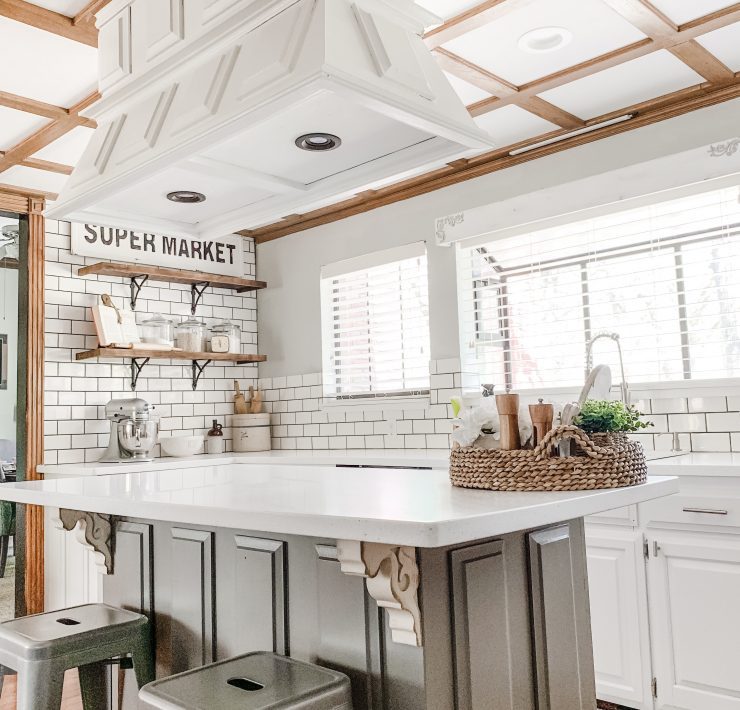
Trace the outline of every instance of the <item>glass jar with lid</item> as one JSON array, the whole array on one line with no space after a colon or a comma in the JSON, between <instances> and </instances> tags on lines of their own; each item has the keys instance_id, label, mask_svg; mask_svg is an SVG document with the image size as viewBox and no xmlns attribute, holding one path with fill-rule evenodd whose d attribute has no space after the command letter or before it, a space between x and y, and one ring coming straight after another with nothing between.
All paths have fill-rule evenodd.
<instances>
[{"instance_id":1,"label":"glass jar with lid","mask_svg":"<svg viewBox=\"0 0 740 710\"><path fill-rule=\"evenodd\" d=\"M140 324L141 338L143 342L148 344L172 347L174 346L174 339L173 335L174 323L160 314L156 314L149 319L144 321Z\"/></svg>"},{"instance_id":2,"label":"glass jar with lid","mask_svg":"<svg viewBox=\"0 0 740 710\"><path fill-rule=\"evenodd\" d=\"M212 352L225 352L237 354L241 352L241 330L239 325L226 320L210 326L209 335L210 348Z\"/></svg>"},{"instance_id":3,"label":"glass jar with lid","mask_svg":"<svg viewBox=\"0 0 740 710\"><path fill-rule=\"evenodd\" d=\"M205 323L193 318L181 322L175 328L175 340L177 348L189 352L204 352L206 345L206 338L207 328Z\"/></svg>"}]
</instances>

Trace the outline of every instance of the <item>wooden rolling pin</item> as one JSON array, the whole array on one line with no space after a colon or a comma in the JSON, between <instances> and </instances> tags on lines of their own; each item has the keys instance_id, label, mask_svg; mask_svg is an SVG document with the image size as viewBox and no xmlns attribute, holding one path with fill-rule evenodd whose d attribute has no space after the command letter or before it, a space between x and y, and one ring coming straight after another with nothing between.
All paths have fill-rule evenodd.
<instances>
[{"instance_id":1,"label":"wooden rolling pin","mask_svg":"<svg viewBox=\"0 0 740 710\"><path fill-rule=\"evenodd\" d=\"M521 448L521 444L518 421L519 403L519 395L515 394L508 393L496 395L496 404L500 420L501 450L515 450Z\"/></svg>"},{"instance_id":2,"label":"wooden rolling pin","mask_svg":"<svg viewBox=\"0 0 740 710\"><path fill-rule=\"evenodd\" d=\"M554 418L554 404L544 403L543 399L539 399L537 404L532 404L528 406L533 427L533 445L537 445L548 432L552 429Z\"/></svg>"}]
</instances>

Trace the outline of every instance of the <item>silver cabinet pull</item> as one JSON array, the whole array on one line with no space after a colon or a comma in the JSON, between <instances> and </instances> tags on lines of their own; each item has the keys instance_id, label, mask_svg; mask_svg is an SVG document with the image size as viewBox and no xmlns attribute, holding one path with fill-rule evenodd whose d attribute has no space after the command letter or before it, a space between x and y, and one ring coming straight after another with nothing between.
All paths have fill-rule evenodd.
<instances>
[{"instance_id":1,"label":"silver cabinet pull","mask_svg":"<svg viewBox=\"0 0 740 710\"><path fill-rule=\"evenodd\" d=\"M714 515L728 515L728 510L716 509L696 508L688 507L684 507L682 512L689 513L707 514Z\"/></svg>"}]
</instances>

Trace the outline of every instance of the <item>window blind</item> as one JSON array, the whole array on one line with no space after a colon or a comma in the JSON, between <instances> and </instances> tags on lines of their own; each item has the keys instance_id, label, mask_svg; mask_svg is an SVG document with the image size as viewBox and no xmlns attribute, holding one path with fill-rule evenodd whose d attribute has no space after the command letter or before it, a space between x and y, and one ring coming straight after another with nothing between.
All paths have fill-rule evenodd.
<instances>
[{"instance_id":1,"label":"window blind","mask_svg":"<svg viewBox=\"0 0 740 710\"><path fill-rule=\"evenodd\" d=\"M584 378L586 345L591 338L602 332L619 333L628 382L650 382L733 377L740 376L740 209L738 188L728 188L500 239L472 247L458 246L459 298L461 314L461 356L467 371L478 372L485 381L520 389L580 385ZM607 339L594 343L594 363L606 363L618 372L616 346Z\"/></svg>"},{"instance_id":2,"label":"window blind","mask_svg":"<svg viewBox=\"0 0 740 710\"><path fill-rule=\"evenodd\" d=\"M324 394L326 398L346 399L426 394L429 390L429 315L426 250L422 242L327 266L322 269L321 280L324 375Z\"/></svg>"}]
</instances>

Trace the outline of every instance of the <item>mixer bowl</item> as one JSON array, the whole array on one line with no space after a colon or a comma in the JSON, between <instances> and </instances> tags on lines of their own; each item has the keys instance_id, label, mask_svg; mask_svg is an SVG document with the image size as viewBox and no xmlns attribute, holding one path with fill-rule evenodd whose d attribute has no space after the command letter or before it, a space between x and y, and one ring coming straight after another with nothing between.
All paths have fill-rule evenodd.
<instances>
[{"instance_id":1,"label":"mixer bowl","mask_svg":"<svg viewBox=\"0 0 740 710\"><path fill-rule=\"evenodd\" d=\"M148 458L155 447L158 439L158 427L156 422L151 420L138 421L127 419L118 423L118 437L121 448L131 455L135 459L143 459Z\"/></svg>"}]
</instances>

